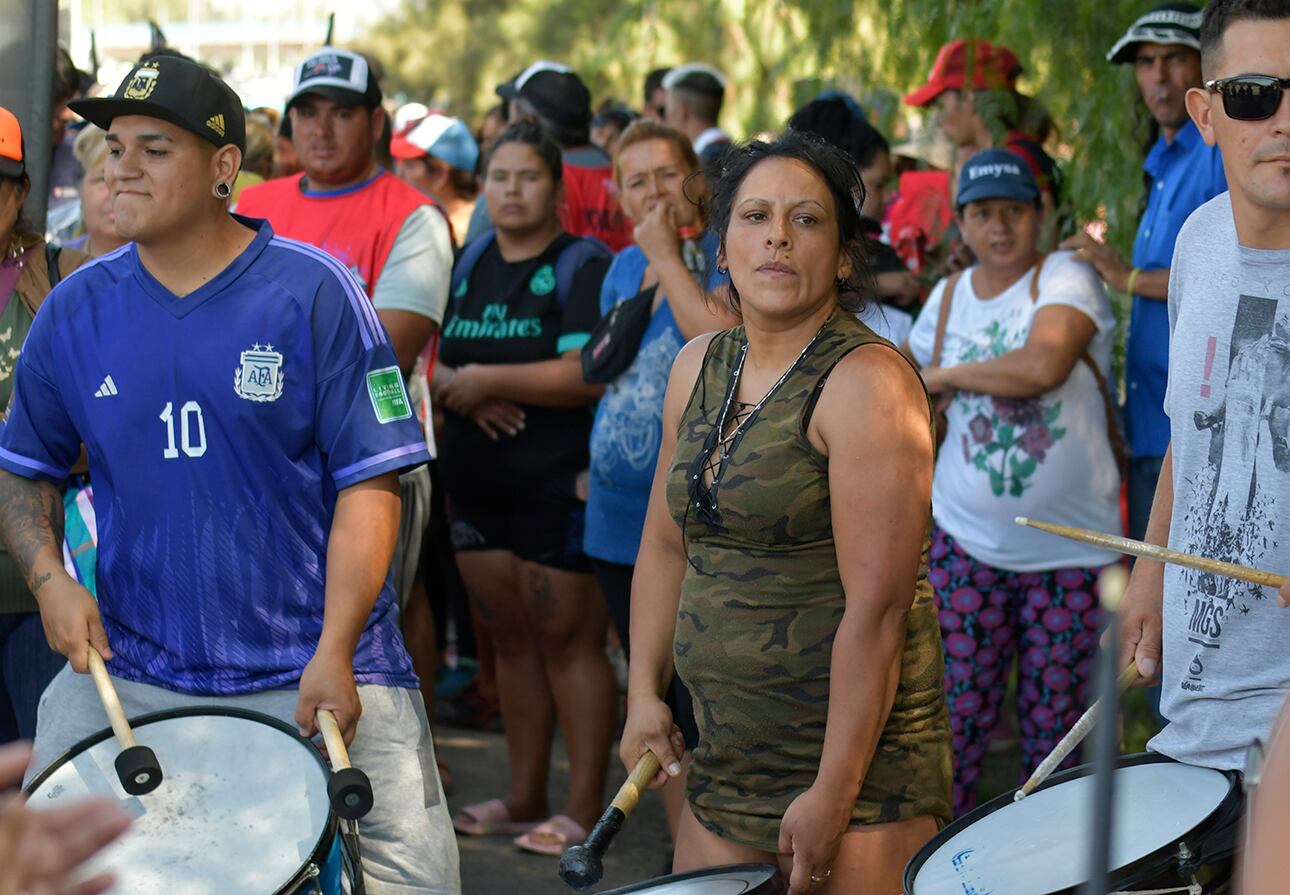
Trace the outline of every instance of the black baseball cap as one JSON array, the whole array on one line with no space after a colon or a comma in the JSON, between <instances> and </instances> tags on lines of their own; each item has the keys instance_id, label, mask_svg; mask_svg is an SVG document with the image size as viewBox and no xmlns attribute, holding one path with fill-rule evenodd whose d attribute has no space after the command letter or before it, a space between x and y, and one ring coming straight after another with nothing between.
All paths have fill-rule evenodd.
<instances>
[{"instance_id":1,"label":"black baseball cap","mask_svg":"<svg viewBox=\"0 0 1290 895\"><path fill-rule=\"evenodd\" d=\"M171 56L155 56L139 61L111 96L81 99L69 102L68 107L86 120L106 130L115 117L129 115L140 115L161 119L184 129L208 141L217 147L232 145L245 152L245 114L240 98L225 82L207 68L192 61Z\"/></svg>"},{"instance_id":2,"label":"black baseball cap","mask_svg":"<svg viewBox=\"0 0 1290 895\"><path fill-rule=\"evenodd\" d=\"M1161 5L1138 18L1107 54L1107 61L1117 65L1135 61L1138 46L1143 43L1185 46L1200 51L1200 30L1203 13L1200 8L1189 3L1178 2Z\"/></svg>"},{"instance_id":3,"label":"black baseball cap","mask_svg":"<svg viewBox=\"0 0 1290 895\"><path fill-rule=\"evenodd\" d=\"M320 95L342 106L364 105L370 109L378 107L383 100L377 73L373 71L368 59L359 53L331 47L326 47L315 52L296 68L292 92L287 104L288 109L301 97L307 95Z\"/></svg>"},{"instance_id":4,"label":"black baseball cap","mask_svg":"<svg viewBox=\"0 0 1290 895\"><path fill-rule=\"evenodd\" d=\"M994 198L1007 199L1030 203L1036 202L1039 197L1039 188L1032 172L1024 159L1008 150L995 148L980 151L967 160L960 172L956 206L960 209L970 202Z\"/></svg>"},{"instance_id":5,"label":"black baseball cap","mask_svg":"<svg viewBox=\"0 0 1290 895\"><path fill-rule=\"evenodd\" d=\"M576 73L563 64L542 60L530 66L510 81L497 86L496 93L507 100L523 99L533 106L539 114L553 123L578 129L587 127L592 117L590 92Z\"/></svg>"}]
</instances>

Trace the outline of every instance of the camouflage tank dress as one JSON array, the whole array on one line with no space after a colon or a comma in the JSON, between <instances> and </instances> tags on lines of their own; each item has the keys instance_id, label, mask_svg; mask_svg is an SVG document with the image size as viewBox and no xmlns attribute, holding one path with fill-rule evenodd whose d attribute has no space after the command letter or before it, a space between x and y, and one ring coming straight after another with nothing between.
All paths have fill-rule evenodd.
<instances>
[{"instance_id":1,"label":"camouflage tank dress","mask_svg":"<svg viewBox=\"0 0 1290 895\"><path fill-rule=\"evenodd\" d=\"M683 581L674 645L676 671L693 695L700 738L688 780L689 800L698 821L724 839L776 853L780 821L791 802L813 784L822 755L829 699L832 646L845 601L834 544L826 458L808 442L805 423L829 372L849 351L872 342L895 348L848 314L838 312L823 328L782 380L743 421L718 468L705 477L705 467L723 456L716 432L726 406L727 435L742 409L733 399L737 369L745 344L742 326L714 337L681 421L666 490L670 510L683 531L690 561ZM943 654L932 590L927 580L927 534L909 616L898 691L852 812L852 827L932 815L943 825L951 818L951 742L943 679Z\"/></svg>"}]
</instances>

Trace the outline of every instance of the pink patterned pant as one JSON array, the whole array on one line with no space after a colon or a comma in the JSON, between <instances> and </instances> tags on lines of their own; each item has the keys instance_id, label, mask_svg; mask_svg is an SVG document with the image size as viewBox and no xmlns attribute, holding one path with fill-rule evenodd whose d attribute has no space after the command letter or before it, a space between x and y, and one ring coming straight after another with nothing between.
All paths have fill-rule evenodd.
<instances>
[{"instance_id":1,"label":"pink patterned pant","mask_svg":"<svg viewBox=\"0 0 1290 895\"><path fill-rule=\"evenodd\" d=\"M935 590L946 660L945 684L949 703L955 756L954 815L961 816L976 806L983 758L999 718L1015 656L1018 662L1017 716L1019 720L1022 765L1019 783L1045 758L1086 709L1100 618L1097 588L1098 568L1070 568L1039 572L1014 572L990 566L972 557L948 534L934 525L928 577ZM1078 749L1060 766L1069 767L1078 763Z\"/></svg>"}]
</instances>

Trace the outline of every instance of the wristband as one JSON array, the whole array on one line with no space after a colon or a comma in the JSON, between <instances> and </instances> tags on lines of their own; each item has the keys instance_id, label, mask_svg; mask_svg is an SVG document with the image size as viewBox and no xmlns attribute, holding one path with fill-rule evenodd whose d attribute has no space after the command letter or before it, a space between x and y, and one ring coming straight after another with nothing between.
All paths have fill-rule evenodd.
<instances>
[{"instance_id":1,"label":"wristband","mask_svg":"<svg viewBox=\"0 0 1290 895\"><path fill-rule=\"evenodd\" d=\"M1134 295L1134 285L1136 278L1141 272L1138 268L1133 267L1127 277L1125 290L1127 294L1131 296Z\"/></svg>"}]
</instances>

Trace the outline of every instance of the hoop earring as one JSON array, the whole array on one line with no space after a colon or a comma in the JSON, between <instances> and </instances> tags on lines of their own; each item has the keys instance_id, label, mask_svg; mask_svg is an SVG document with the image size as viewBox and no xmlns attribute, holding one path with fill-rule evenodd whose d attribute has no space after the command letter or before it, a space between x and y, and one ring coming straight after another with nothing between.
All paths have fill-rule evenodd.
<instances>
[{"instance_id":1,"label":"hoop earring","mask_svg":"<svg viewBox=\"0 0 1290 895\"><path fill-rule=\"evenodd\" d=\"M232 191L231 187L227 182L221 181L215 184L213 191L215 197L221 200L226 200L230 198Z\"/></svg>"}]
</instances>

